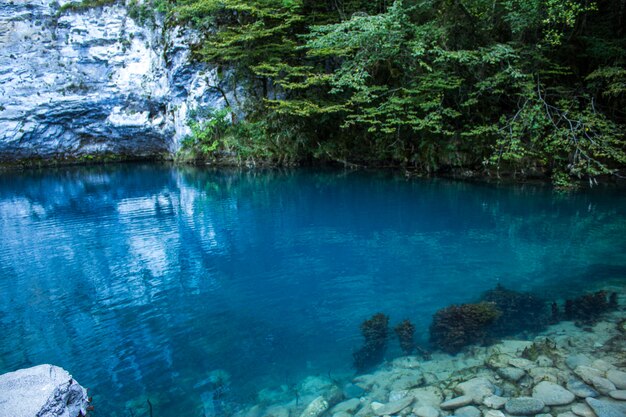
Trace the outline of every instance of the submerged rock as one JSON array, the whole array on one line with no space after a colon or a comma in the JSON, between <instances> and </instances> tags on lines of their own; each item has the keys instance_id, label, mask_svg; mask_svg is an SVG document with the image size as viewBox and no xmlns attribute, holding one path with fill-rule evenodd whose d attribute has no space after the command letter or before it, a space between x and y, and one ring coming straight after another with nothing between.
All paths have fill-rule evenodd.
<instances>
[{"instance_id":1,"label":"submerged rock","mask_svg":"<svg viewBox=\"0 0 626 417\"><path fill-rule=\"evenodd\" d=\"M474 399L468 395L464 395L459 397L454 398L441 403L440 408L444 410L451 410L463 407L472 403Z\"/></svg>"},{"instance_id":2,"label":"submerged rock","mask_svg":"<svg viewBox=\"0 0 626 417\"><path fill-rule=\"evenodd\" d=\"M586 401L588 405L592 408L598 417L622 417L626 416L626 405L621 405L607 402L607 401L598 400L593 398L587 398Z\"/></svg>"},{"instance_id":3,"label":"submerged rock","mask_svg":"<svg viewBox=\"0 0 626 417\"><path fill-rule=\"evenodd\" d=\"M481 417L481 412L477 407L473 406L469 405L471 406L467 406L457 409L454 414L458 417Z\"/></svg>"},{"instance_id":4,"label":"submerged rock","mask_svg":"<svg viewBox=\"0 0 626 417\"><path fill-rule=\"evenodd\" d=\"M360 406L361 405L361 401L357 398L353 398L348 400L347 400L340 403L334 406L331 411L332 413L345 412L352 413L357 410Z\"/></svg>"},{"instance_id":5,"label":"submerged rock","mask_svg":"<svg viewBox=\"0 0 626 417\"><path fill-rule=\"evenodd\" d=\"M505 405L505 408L508 413L514 415L534 415L540 412L545 406L544 402L538 399L530 397L520 397L516 398L509 399Z\"/></svg>"},{"instance_id":6,"label":"submerged rock","mask_svg":"<svg viewBox=\"0 0 626 417\"><path fill-rule=\"evenodd\" d=\"M601 393L606 395L610 392L616 390L616 386L609 380L605 378L601 377L592 377L591 382L596 389Z\"/></svg>"},{"instance_id":7,"label":"submerged rock","mask_svg":"<svg viewBox=\"0 0 626 417\"><path fill-rule=\"evenodd\" d=\"M613 369L612 369L608 371L606 375L607 379L611 381L617 388L621 390L626 389L626 372L621 371Z\"/></svg>"},{"instance_id":8,"label":"submerged rock","mask_svg":"<svg viewBox=\"0 0 626 417\"><path fill-rule=\"evenodd\" d=\"M599 393L591 387L581 381L572 378L572 379L568 380L567 385L567 389L578 397L580 398L595 397L599 396Z\"/></svg>"},{"instance_id":9,"label":"submerged rock","mask_svg":"<svg viewBox=\"0 0 626 417\"><path fill-rule=\"evenodd\" d=\"M526 372L522 369L514 367L505 367L503 368L499 368L497 371L500 376L505 379L514 382L518 381L526 375Z\"/></svg>"},{"instance_id":10,"label":"submerged rock","mask_svg":"<svg viewBox=\"0 0 626 417\"><path fill-rule=\"evenodd\" d=\"M312 401L305 409L299 417L318 417L328 409L328 403L323 396L319 396Z\"/></svg>"},{"instance_id":11,"label":"submerged rock","mask_svg":"<svg viewBox=\"0 0 626 417\"><path fill-rule=\"evenodd\" d=\"M68 372L59 367L51 365L41 365L0 375L0 417L76 417L87 414L88 398L86 389L79 385Z\"/></svg>"},{"instance_id":12,"label":"submerged rock","mask_svg":"<svg viewBox=\"0 0 626 417\"><path fill-rule=\"evenodd\" d=\"M508 398L502 397L496 395L492 395L492 396L487 397L483 400L483 404L488 407L494 409L502 409L508 400Z\"/></svg>"},{"instance_id":13,"label":"submerged rock","mask_svg":"<svg viewBox=\"0 0 626 417\"><path fill-rule=\"evenodd\" d=\"M427 406L421 406L413 409L413 413L418 417L439 417L440 413L439 410L431 406L425 405Z\"/></svg>"},{"instance_id":14,"label":"submerged rock","mask_svg":"<svg viewBox=\"0 0 626 417\"><path fill-rule=\"evenodd\" d=\"M406 397L399 400L385 404L380 407L374 407L372 403L372 407L377 415L392 415L397 413L403 410L408 407L413 403L414 399L413 397Z\"/></svg>"},{"instance_id":15,"label":"submerged rock","mask_svg":"<svg viewBox=\"0 0 626 417\"><path fill-rule=\"evenodd\" d=\"M565 361L566 365L572 370L575 370L579 366L587 366L591 365L592 361L587 355L583 354L574 354L568 356Z\"/></svg>"},{"instance_id":16,"label":"submerged rock","mask_svg":"<svg viewBox=\"0 0 626 417\"><path fill-rule=\"evenodd\" d=\"M475 403L481 403L485 397L495 394L496 388L492 382L488 379L483 377L477 377L461 383L456 387L456 391L472 398Z\"/></svg>"},{"instance_id":17,"label":"submerged rock","mask_svg":"<svg viewBox=\"0 0 626 417\"><path fill-rule=\"evenodd\" d=\"M626 401L626 390L617 390L609 392L609 396L614 399L616 399L622 401Z\"/></svg>"},{"instance_id":18,"label":"submerged rock","mask_svg":"<svg viewBox=\"0 0 626 417\"><path fill-rule=\"evenodd\" d=\"M591 408L586 404L582 403L578 403L578 404L573 405L571 411L575 414L582 417L596 417L595 414Z\"/></svg>"},{"instance_id":19,"label":"submerged rock","mask_svg":"<svg viewBox=\"0 0 626 417\"><path fill-rule=\"evenodd\" d=\"M532 397L541 400L544 404L549 406L569 404L575 400L575 395L561 386L551 382L543 381L538 384L534 387Z\"/></svg>"},{"instance_id":20,"label":"submerged rock","mask_svg":"<svg viewBox=\"0 0 626 417\"><path fill-rule=\"evenodd\" d=\"M505 414L502 412L498 410L488 410L483 413L484 417L505 417Z\"/></svg>"}]
</instances>

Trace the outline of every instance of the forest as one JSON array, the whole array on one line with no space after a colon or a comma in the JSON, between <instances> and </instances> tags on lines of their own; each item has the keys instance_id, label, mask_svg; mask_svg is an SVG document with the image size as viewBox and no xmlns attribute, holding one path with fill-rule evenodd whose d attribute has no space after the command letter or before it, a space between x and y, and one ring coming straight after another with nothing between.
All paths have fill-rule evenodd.
<instances>
[{"instance_id":1,"label":"forest","mask_svg":"<svg viewBox=\"0 0 626 417\"><path fill-rule=\"evenodd\" d=\"M184 156L189 159L208 159L236 155L237 159L287 164L315 161L334 161L349 166L399 167L420 174L464 173L518 178L547 177L557 186L566 186L581 179L595 185L598 177L618 177L626 162L626 21L626 0L407 0L385 1L345 0L158 0L146 6L164 15L167 23L197 30L200 36L193 48L193 59L217 66L220 75L215 90L243 92L235 104L227 100L226 109L198 109L189 121L193 133L185 142Z\"/></svg>"}]
</instances>

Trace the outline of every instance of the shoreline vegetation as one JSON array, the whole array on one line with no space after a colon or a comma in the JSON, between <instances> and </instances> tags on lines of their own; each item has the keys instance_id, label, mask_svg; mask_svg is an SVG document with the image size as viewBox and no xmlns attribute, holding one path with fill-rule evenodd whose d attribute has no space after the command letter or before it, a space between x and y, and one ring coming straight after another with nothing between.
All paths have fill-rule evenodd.
<instances>
[{"instance_id":1,"label":"shoreline vegetation","mask_svg":"<svg viewBox=\"0 0 626 417\"><path fill-rule=\"evenodd\" d=\"M621 0L594 1L512 0L417 1L309 0L133 0L125 3L130 17L142 24L193 31L192 59L218 71L213 89L224 98L224 109L199 106L188 113L187 124L191 132L176 155L157 155L155 159L171 159L184 163L247 166L288 166L332 163L350 168L393 167L414 175L530 179L545 178L561 189L583 182L592 185L608 177L625 178L626 155L626 8ZM88 155L68 159L16 161L17 166L137 159L133 155ZM86 9L118 3L111 0L84 0L59 7L59 13L80 13Z\"/></svg>"},{"instance_id":2,"label":"shoreline vegetation","mask_svg":"<svg viewBox=\"0 0 626 417\"><path fill-rule=\"evenodd\" d=\"M85 155L80 157L32 158L0 162L0 173L4 172L72 167L92 167L123 164L156 164L171 165L183 168L188 167L211 169L241 170L245 171L319 168L340 169L352 171L386 171L402 175L408 180L423 178L437 178L470 182L518 185L527 184L550 185L559 190L570 190L592 188L598 186L614 185L622 187L626 186L626 182L624 178L611 175L600 175L590 180L589 178L571 179L566 184L555 184L550 176L536 173L531 175L514 172L500 172L498 176L492 172L463 167L447 167L436 172L425 172L387 164L359 165L339 161L317 160L310 160L281 164L272 161L251 159L244 161L235 158L187 159L183 160L179 157L166 154L152 156L138 156L108 154L104 155Z\"/></svg>"}]
</instances>

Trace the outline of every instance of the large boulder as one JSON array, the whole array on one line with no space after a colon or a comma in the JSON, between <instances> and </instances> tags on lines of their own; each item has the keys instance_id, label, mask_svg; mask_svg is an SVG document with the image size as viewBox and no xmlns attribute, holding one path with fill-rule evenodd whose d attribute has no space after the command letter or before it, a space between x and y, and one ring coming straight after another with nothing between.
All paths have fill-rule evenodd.
<instances>
[{"instance_id":1,"label":"large boulder","mask_svg":"<svg viewBox=\"0 0 626 417\"><path fill-rule=\"evenodd\" d=\"M88 398L86 389L79 385L68 372L59 367L51 365L41 365L0 375L0 417L76 417L87 414Z\"/></svg>"}]
</instances>

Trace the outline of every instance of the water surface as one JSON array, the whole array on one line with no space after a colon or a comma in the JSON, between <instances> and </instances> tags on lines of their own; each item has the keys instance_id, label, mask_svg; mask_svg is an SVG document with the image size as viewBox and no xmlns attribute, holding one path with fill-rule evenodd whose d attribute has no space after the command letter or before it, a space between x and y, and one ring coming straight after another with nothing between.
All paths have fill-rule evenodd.
<instances>
[{"instance_id":1,"label":"water surface","mask_svg":"<svg viewBox=\"0 0 626 417\"><path fill-rule=\"evenodd\" d=\"M302 170L255 172L219 171L151 165L123 165L111 167L77 168L0 174L0 373L42 363L53 363L69 370L93 394L97 416L128 416L128 409L150 397L157 417L203 415L212 396L208 381L217 369L231 375L225 400L233 404L254 402L259 389L297 383L305 375L350 374L352 353L360 344L359 323L379 310L390 315L393 324L408 317L417 325L419 341L426 347L431 316L436 310L453 303L471 302L498 283L517 290L532 291L551 299L559 299L609 285L624 285L626 270L626 193L609 186L562 195L542 186L501 186L434 180L410 180L387 173ZM387 357L401 354L392 342Z\"/></svg>"}]
</instances>

